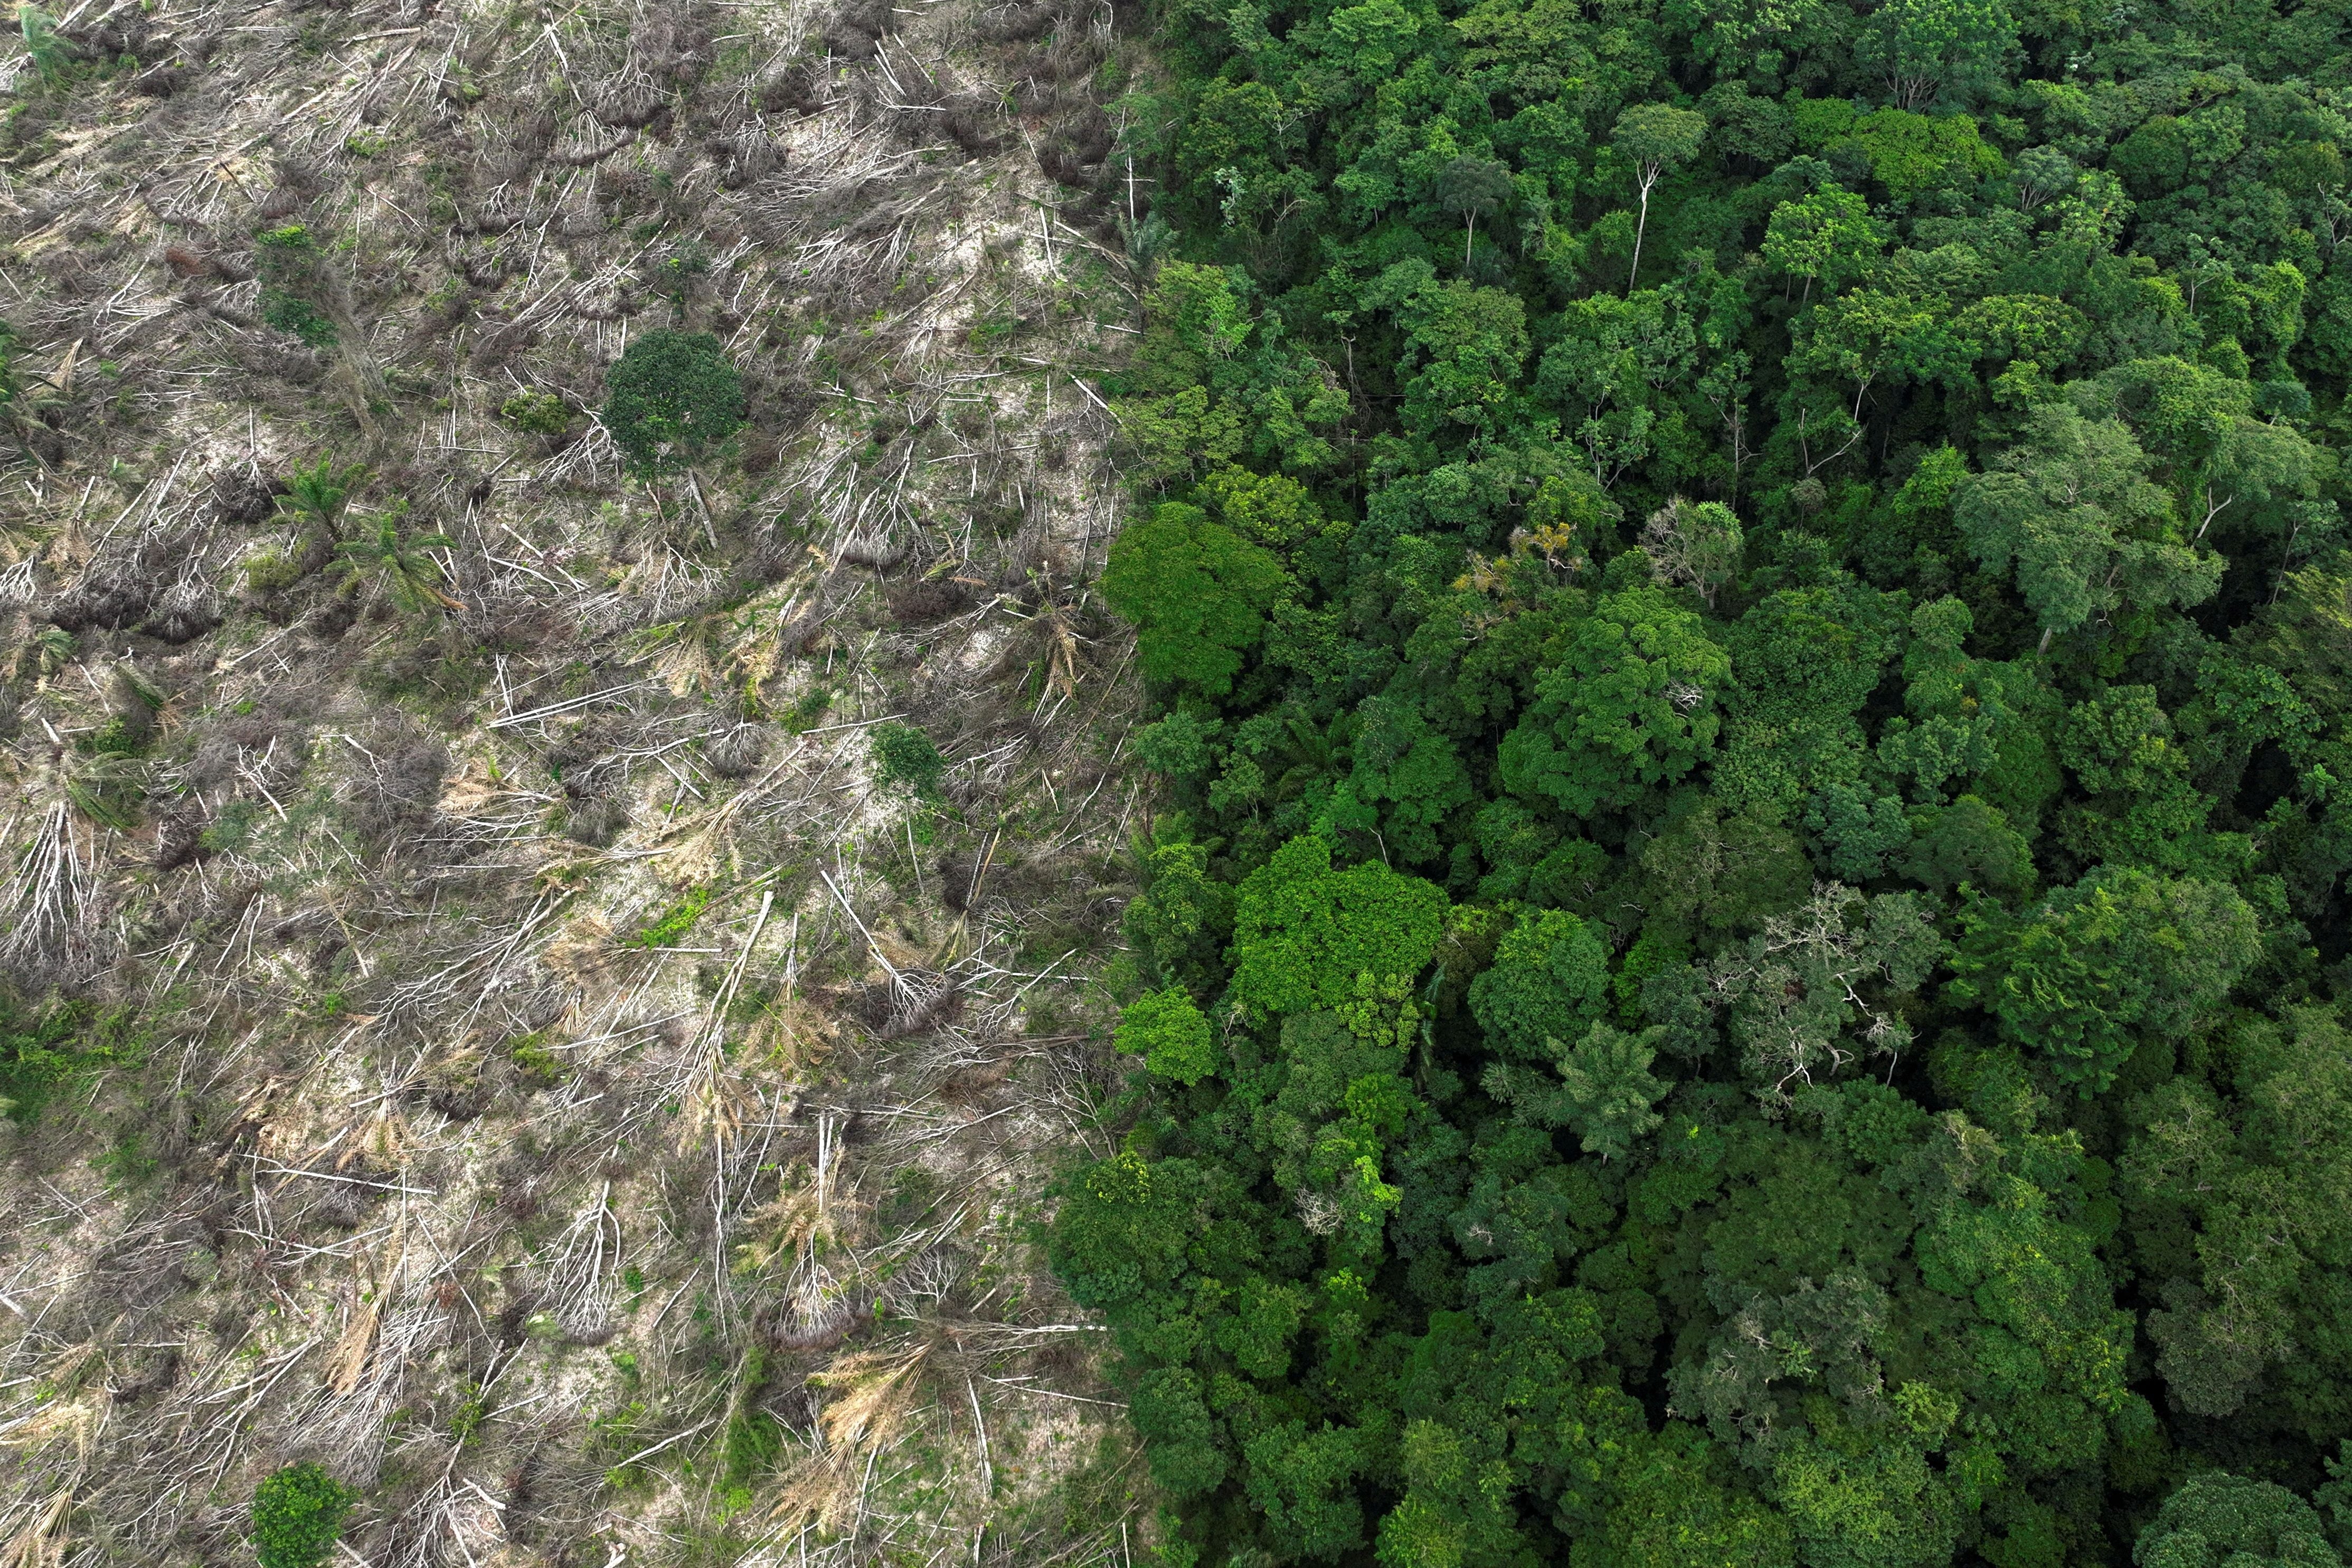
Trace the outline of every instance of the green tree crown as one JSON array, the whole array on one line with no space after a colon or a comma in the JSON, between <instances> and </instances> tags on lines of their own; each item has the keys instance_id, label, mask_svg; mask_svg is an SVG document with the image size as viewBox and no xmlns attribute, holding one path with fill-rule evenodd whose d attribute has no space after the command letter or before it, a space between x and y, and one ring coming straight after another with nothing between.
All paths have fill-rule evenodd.
<instances>
[{"instance_id":1,"label":"green tree crown","mask_svg":"<svg viewBox=\"0 0 2352 1568\"><path fill-rule=\"evenodd\" d=\"M746 424L747 402L740 372L728 361L716 336L659 328L637 337L606 373L607 397L601 416L632 472L645 478L686 469L717 450Z\"/></svg>"}]
</instances>

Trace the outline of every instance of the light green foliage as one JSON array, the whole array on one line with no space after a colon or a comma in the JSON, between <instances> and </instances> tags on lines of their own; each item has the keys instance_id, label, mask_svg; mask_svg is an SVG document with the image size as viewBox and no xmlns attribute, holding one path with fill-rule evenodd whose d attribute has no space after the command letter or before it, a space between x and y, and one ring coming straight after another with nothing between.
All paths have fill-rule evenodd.
<instances>
[{"instance_id":1,"label":"light green foliage","mask_svg":"<svg viewBox=\"0 0 2352 1568\"><path fill-rule=\"evenodd\" d=\"M1805 279L1808 293L1815 282L1832 292L1850 279L1864 275L1884 244L1881 234L1861 196L1832 184L1775 206L1769 222L1762 254L1768 264L1784 275Z\"/></svg>"},{"instance_id":2,"label":"light green foliage","mask_svg":"<svg viewBox=\"0 0 2352 1568\"><path fill-rule=\"evenodd\" d=\"M1673 1087L1649 1071L1665 1030L1655 1027L1633 1036L1597 1020L1572 1046L1555 1038L1546 1041L1560 1082L1549 1094L1519 1097L1518 1112L1541 1125L1565 1126L1579 1136L1580 1149L1606 1159L1624 1158L1638 1141L1660 1126L1664 1119L1653 1108Z\"/></svg>"},{"instance_id":3,"label":"light green foliage","mask_svg":"<svg viewBox=\"0 0 2352 1568\"><path fill-rule=\"evenodd\" d=\"M1193 489L1194 500L1211 509L1213 516L1252 543L1289 557L1320 537L1344 529L1327 517L1304 484L1286 474L1258 475L1241 468L1223 468L1213 472Z\"/></svg>"},{"instance_id":4,"label":"light green foliage","mask_svg":"<svg viewBox=\"0 0 2352 1568\"><path fill-rule=\"evenodd\" d=\"M1118 1043L1122 1050L1143 1057L1153 1076L1187 1087L1216 1072L1220 1063L1210 1022L1182 990L1171 989L1147 994L1122 1011Z\"/></svg>"},{"instance_id":5,"label":"light green foliage","mask_svg":"<svg viewBox=\"0 0 2352 1568\"><path fill-rule=\"evenodd\" d=\"M1229 691L1244 657L1264 638L1270 612L1288 580L1276 559L1192 506L1171 502L1158 507L1149 519L1128 527L1115 542L1101 582L1106 599L1139 628L1138 662L1148 678L1218 696Z\"/></svg>"},{"instance_id":6,"label":"light green foliage","mask_svg":"<svg viewBox=\"0 0 2352 1568\"><path fill-rule=\"evenodd\" d=\"M0 1114L20 1124L31 1124L52 1100L109 1067L138 1067L145 1053L147 1028L136 1013L123 1008L98 1014L87 1003L65 1003L43 1008L32 1007L5 994L0 994Z\"/></svg>"},{"instance_id":7,"label":"light green foliage","mask_svg":"<svg viewBox=\"0 0 2352 1568\"><path fill-rule=\"evenodd\" d=\"M43 7L27 4L18 5L17 16L19 34L27 54L43 81L53 85L59 81L69 60L66 48L56 37L54 17Z\"/></svg>"},{"instance_id":8,"label":"light green foliage","mask_svg":"<svg viewBox=\"0 0 2352 1568\"><path fill-rule=\"evenodd\" d=\"M2122 605L2198 605L2219 586L2220 560L2198 554L2180 540L2168 496L2144 476L2150 462L2127 427L2116 420L2089 420L2067 405L2040 410L2027 443L2002 452L1992 469L1966 480L1954 493L1954 516L1978 559L1990 571L2015 570L2018 591L2038 617L2046 636L2074 629L2099 613Z\"/></svg>"},{"instance_id":9,"label":"light green foliage","mask_svg":"<svg viewBox=\"0 0 2352 1568\"><path fill-rule=\"evenodd\" d=\"M252 1538L261 1568L317 1568L330 1559L355 1495L339 1484L319 1464L306 1462L283 1468L268 1477L257 1486L254 1500Z\"/></svg>"},{"instance_id":10,"label":"light green foliage","mask_svg":"<svg viewBox=\"0 0 2352 1568\"><path fill-rule=\"evenodd\" d=\"M1234 909L1233 994L1236 1001L1273 1015L1340 1005L1356 994L1359 975L1412 980L1436 951L1446 900L1437 887L1372 862L1334 870L1328 840L1311 835L1291 840L1242 883Z\"/></svg>"},{"instance_id":11,"label":"light green foliage","mask_svg":"<svg viewBox=\"0 0 2352 1568\"><path fill-rule=\"evenodd\" d=\"M643 927L628 940L628 945L646 949L656 949L673 946L691 930L713 895L709 887L697 887L688 890L679 900Z\"/></svg>"},{"instance_id":12,"label":"light green foliage","mask_svg":"<svg viewBox=\"0 0 2352 1568\"><path fill-rule=\"evenodd\" d=\"M255 259L261 284L259 301L263 319L270 326L290 333L315 348L331 347L338 339L335 326L310 297L317 292L322 259L316 240L303 225L289 224L255 235Z\"/></svg>"},{"instance_id":13,"label":"light green foliage","mask_svg":"<svg viewBox=\"0 0 2352 1568\"><path fill-rule=\"evenodd\" d=\"M1324 363L1286 344L1279 317L1261 316L1253 309L1243 273L1172 259L1161 266L1144 299L1144 349L1133 369L1113 382L1111 405L1134 451L1139 480L1160 482L1202 475L1243 458L1296 472L1312 472L1328 465L1337 452L1327 432L1348 413L1348 398ZM1244 96L1267 96L1260 84L1245 84ZM1218 166L1239 174L1234 163Z\"/></svg>"},{"instance_id":14,"label":"light green foliage","mask_svg":"<svg viewBox=\"0 0 2352 1568\"><path fill-rule=\"evenodd\" d=\"M1968 185L1979 177L2001 172L2002 163L1998 152L1981 141L1977 121L1962 115L1931 117L1897 109L1885 109L1856 121L1852 141L1871 161L1873 176L1898 199L1908 199L1928 189ZM1909 14L1914 20L1923 12L1940 11L1949 19L1997 9L1998 0L1989 6L1978 0L1894 0L1879 16Z\"/></svg>"},{"instance_id":15,"label":"light green foliage","mask_svg":"<svg viewBox=\"0 0 2352 1568\"><path fill-rule=\"evenodd\" d=\"M521 431L551 437L562 435L568 428L572 415L562 398L553 394L520 391L507 398L499 406L499 416Z\"/></svg>"},{"instance_id":16,"label":"light green foliage","mask_svg":"<svg viewBox=\"0 0 2352 1568\"><path fill-rule=\"evenodd\" d=\"M600 416L632 471L644 479L685 469L714 454L744 426L747 406L740 375L713 335L656 328L635 338L606 373L606 400Z\"/></svg>"}]
</instances>

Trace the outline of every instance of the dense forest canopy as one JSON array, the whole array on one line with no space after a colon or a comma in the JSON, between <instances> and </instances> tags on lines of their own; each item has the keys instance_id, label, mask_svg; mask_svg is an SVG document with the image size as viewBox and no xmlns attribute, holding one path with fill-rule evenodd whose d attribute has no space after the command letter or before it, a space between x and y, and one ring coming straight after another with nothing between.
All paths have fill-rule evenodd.
<instances>
[{"instance_id":1,"label":"dense forest canopy","mask_svg":"<svg viewBox=\"0 0 2352 1568\"><path fill-rule=\"evenodd\" d=\"M1138 247L1156 261L1139 355L1111 388L1146 493L1103 578L1160 706L1133 752L1165 782L1133 906L1123 1046L1144 1059L1124 1148L1066 1179L1050 1243L1068 1288L1111 1323L1179 1563L1372 1560L1398 1568L1934 1568L2341 1561L2352 1510L2352 1065L2344 871L2352 862L2352 583L2339 458L2352 357L2351 58L2339 6L1974 1L1166 0L1157 21L1171 79L1136 100Z\"/></svg>"}]
</instances>

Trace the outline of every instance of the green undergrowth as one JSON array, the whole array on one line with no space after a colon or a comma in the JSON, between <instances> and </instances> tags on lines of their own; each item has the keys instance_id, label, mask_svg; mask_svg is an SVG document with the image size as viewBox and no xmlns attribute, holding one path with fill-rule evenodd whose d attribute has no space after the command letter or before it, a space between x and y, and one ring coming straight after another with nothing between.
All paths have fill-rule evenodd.
<instances>
[{"instance_id":1,"label":"green undergrowth","mask_svg":"<svg viewBox=\"0 0 2352 1568\"><path fill-rule=\"evenodd\" d=\"M130 1007L102 1009L85 1002L28 1003L13 995L0 994L0 1113L21 1124L31 1124L47 1107L110 1068L134 1068L142 1064L152 1043L152 1016Z\"/></svg>"}]
</instances>

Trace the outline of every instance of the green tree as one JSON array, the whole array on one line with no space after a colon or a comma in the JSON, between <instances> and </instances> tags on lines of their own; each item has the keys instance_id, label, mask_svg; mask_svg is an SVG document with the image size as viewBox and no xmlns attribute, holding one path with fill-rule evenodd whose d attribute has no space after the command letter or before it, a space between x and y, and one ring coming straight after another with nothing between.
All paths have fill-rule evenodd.
<instances>
[{"instance_id":1,"label":"green tree","mask_svg":"<svg viewBox=\"0 0 2352 1568\"><path fill-rule=\"evenodd\" d=\"M2147 1326L2170 1400L2200 1416L2238 1417L2251 1401L2284 1409L2305 1433L2321 1441L2341 1429L2347 1413L2342 1392L2352 1371L2352 1346L2336 1328L2341 1278L2327 1265L2352 1238L2352 1045L2335 1009L2307 1005L2288 1008L2279 1020L2242 1016L2223 1037L2237 1066L2231 1084L2218 1087L2187 1075L2165 1080L2125 1107L2135 1131L2118 1164L2142 1254L2152 1265L2162 1306L2147 1313Z\"/></svg>"},{"instance_id":2,"label":"green tree","mask_svg":"<svg viewBox=\"0 0 2352 1568\"><path fill-rule=\"evenodd\" d=\"M1600 934L1585 920L1563 910L1550 910L1524 913L1497 946L1494 963L1471 984L1469 999L1489 1050L1506 1059L1543 1060L1550 1037L1580 1040L1590 1024L1606 1015L1609 1004L1608 951Z\"/></svg>"},{"instance_id":3,"label":"green tree","mask_svg":"<svg viewBox=\"0 0 2352 1568\"><path fill-rule=\"evenodd\" d=\"M2317 1512L2307 1501L2275 1483L2210 1470L2190 1476L2167 1500L2133 1545L2135 1568L2219 1568L2225 1563L2244 1568L2338 1568L2343 1560L2326 1536Z\"/></svg>"},{"instance_id":4,"label":"green tree","mask_svg":"<svg viewBox=\"0 0 2352 1568\"><path fill-rule=\"evenodd\" d=\"M404 499L383 510L376 518L373 536L348 542L339 546L345 570L352 574L373 574L401 610L411 615L436 608L461 610L465 605L444 591L442 564L430 552L454 549L456 542L445 533L404 534L400 528L407 509Z\"/></svg>"},{"instance_id":5,"label":"green tree","mask_svg":"<svg viewBox=\"0 0 2352 1568\"><path fill-rule=\"evenodd\" d=\"M1131 365L1108 382L1110 403L1135 462L1131 478L1146 485L1200 478L1244 459L1301 474L1326 468L1339 454L1328 433L1349 414L1349 396L1324 363L1286 341L1280 315L1258 313L1245 271L1171 259L1161 264L1143 299L1143 334Z\"/></svg>"},{"instance_id":6,"label":"green tree","mask_svg":"<svg viewBox=\"0 0 2352 1568\"><path fill-rule=\"evenodd\" d=\"M352 498L371 476L364 465L338 466L331 454L325 454L308 468L296 468L287 475L285 492L278 499L278 520L297 524L331 549L340 540L341 520Z\"/></svg>"},{"instance_id":7,"label":"green tree","mask_svg":"<svg viewBox=\"0 0 2352 1568\"><path fill-rule=\"evenodd\" d=\"M1145 1058L1147 1068L1154 1076L1187 1088L1217 1072L1221 1061L1210 1024L1186 992L1172 988L1150 994L1122 1010L1118 1038L1119 1049Z\"/></svg>"},{"instance_id":8,"label":"green tree","mask_svg":"<svg viewBox=\"0 0 2352 1568\"><path fill-rule=\"evenodd\" d=\"M253 1506L253 1538L261 1568L319 1568L331 1555L356 1495L338 1483L318 1463L305 1462L280 1468L258 1483Z\"/></svg>"},{"instance_id":9,"label":"green tree","mask_svg":"<svg viewBox=\"0 0 2352 1568\"><path fill-rule=\"evenodd\" d=\"M1899 110L1920 109L1941 98L1965 102L1996 87L2017 47L2017 26L2003 0L1889 0L1874 12L1856 48L1860 62L1881 76Z\"/></svg>"},{"instance_id":10,"label":"green tree","mask_svg":"<svg viewBox=\"0 0 2352 1568\"><path fill-rule=\"evenodd\" d=\"M313 348L332 348L338 336L334 322L317 306L326 263L316 240L302 224L287 224L255 235L254 264L261 285L258 300L263 320L270 326L296 336Z\"/></svg>"},{"instance_id":11,"label":"green tree","mask_svg":"<svg viewBox=\"0 0 2352 1568\"><path fill-rule=\"evenodd\" d=\"M1536 700L1500 744L1497 765L1504 786L1523 796L1549 798L1574 816L1588 816L1645 785L1671 783L1687 775L1711 752L1721 726L1717 706L1732 673L1728 658L1707 636L1697 616L1675 605L1656 588L1642 587L1608 595L1570 633L1557 666L1538 679Z\"/></svg>"},{"instance_id":12,"label":"green tree","mask_svg":"<svg viewBox=\"0 0 2352 1568\"><path fill-rule=\"evenodd\" d=\"M1144 1376L1129 1407L1137 1431L1146 1441L1152 1478L1174 1498L1191 1498L1214 1489L1226 1477L1231 1462L1223 1446L1223 1433L1203 1399L1201 1377L1188 1368L1160 1368Z\"/></svg>"},{"instance_id":13,"label":"green tree","mask_svg":"<svg viewBox=\"0 0 2352 1568\"><path fill-rule=\"evenodd\" d=\"M1465 268L1469 265L1477 217L1491 215L1509 199L1514 191L1509 167L1495 160L1466 155L1453 159L1440 171L1435 188L1439 205L1463 217L1465 225Z\"/></svg>"},{"instance_id":14,"label":"green tree","mask_svg":"<svg viewBox=\"0 0 2352 1568\"><path fill-rule=\"evenodd\" d=\"M1902 874L1939 895L1965 886L2009 900L2031 891L2036 879L2031 847L2010 825L2006 814L1974 795L1964 794L1948 805L1927 808L1913 825L1906 853L1897 862Z\"/></svg>"},{"instance_id":15,"label":"green tree","mask_svg":"<svg viewBox=\"0 0 2352 1568\"><path fill-rule=\"evenodd\" d=\"M1947 953L1947 944L1929 921L1927 909L1916 894L1865 895L1833 882L1818 888L1805 904L1763 920L1761 931L1741 946L1727 949L1707 966L1707 996L1728 1012L1729 1033L1740 1048L1741 1065L1764 1104L1777 1108L1790 1102L1794 1086L1827 1080L1853 1068L1866 1055L1899 1056L1911 1039L1901 1000L1917 990Z\"/></svg>"},{"instance_id":16,"label":"green tree","mask_svg":"<svg viewBox=\"0 0 2352 1568\"><path fill-rule=\"evenodd\" d=\"M747 404L740 376L714 335L658 329L638 335L606 373L607 395L601 416L633 474L646 479L687 469L722 447L746 423Z\"/></svg>"},{"instance_id":17,"label":"green tree","mask_svg":"<svg viewBox=\"0 0 2352 1568\"><path fill-rule=\"evenodd\" d=\"M1356 996L1360 976L1409 980L1419 974L1436 950L1447 901L1437 887L1373 861L1335 870L1328 839L1310 834L1289 841L1242 882L1236 902L1232 954L1234 999L1271 1015L1343 1005Z\"/></svg>"},{"instance_id":18,"label":"green tree","mask_svg":"<svg viewBox=\"0 0 2352 1568\"><path fill-rule=\"evenodd\" d=\"M1694 588L1711 609L1717 594L1737 570L1744 545L1744 533L1735 514L1720 502L1692 502L1676 496L1650 516L1640 541L1651 560L1653 573L1659 582Z\"/></svg>"},{"instance_id":19,"label":"green tree","mask_svg":"<svg viewBox=\"0 0 2352 1568\"><path fill-rule=\"evenodd\" d=\"M2042 645L2120 605L2195 605L2210 596L2219 585L2222 562L2198 554L2179 539L2168 497L2146 477L2150 461L2128 428L2117 421L2087 419L2068 404L2038 409L2026 442L2003 453L1990 471L1966 479L1954 491L1953 515L1971 550L1987 571L2005 572L2014 565L2018 589L2042 627Z\"/></svg>"},{"instance_id":20,"label":"green tree","mask_svg":"<svg viewBox=\"0 0 2352 1568\"><path fill-rule=\"evenodd\" d=\"M2260 931L2253 910L2231 888L2186 879L2168 879L2129 867L2100 868L2016 915L1980 903L1962 910L1963 938L1949 994L1990 1011L2007 1038L2047 1056L2061 1082L2103 1093L2146 1031L2173 1035L2217 1008L2260 953Z\"/></svg>"},{"instance_id":21,"label":"green tree","mask_svg":"<svg viewBox=\"0 0 2352 1568\"><path fill-rule=\"evenodd\" d=\"M60 80L70 58L67 47L56 36L54 17L44 7L25 4L19 5L17 15L20 37L28 56L44 83L53 85Z\"/></svg>"},{"instance_id":22,"label":"green tree","mask_svg":"<svg viewBox=\"0 0 2352 1568\"><path fill-rule=\"evenodd\" d=\"M1440 858L1444 847L1438 829L1445 816L1475 797L1475 790L1454 742L1433 729L1415 706L1395 699L1376 695L1360 705L1351 752L1352 769L1341 790L1353 801L1377 808L1380 841L1391 859L1421 866ZM1339 825L1345 803L1335 801L1334 823Z\"/></svg>"},{"instance_id":23,"label":"green tree","mask_svg":"<svg viewBox=\"0 0 2352 1568\"><path fill-rule=\"evenodd\" d=\"M1571 1047L1555 1038L1546 1042L1560 1081L1549 1094L1522 1098L1517 1102L1520 1112L1541 1125L1564 1126L1578 1134L1581 1150L1607 1160L1625 1158L1636 1142L1659 1127L1664 1119L1653 1108L1674 1086L1649 1072L1666 1030L1657 1026L1630 1035L1597 1019Z\"/></svg>"},{"instance_id":24,"label":"green tree","mask_svg":"<svg viewBox=\"0 0 2352 1568\"><path fill-rule=\"evenodd\" d=\"M1136 956L1139 974L1150 986L1180 984L1199 994L1211 994L1224 983L1219 961L1230 937L1234 893L1231 885L1210 877L1208 854L1178 820L1156 825L1152 837L1136 845L1140 893L1127 905L1120 929Z\"/></svg>"},{"instance_id":25,"label":"green tree","mask_svg":"<svg viewBox=\"0 0 2352 1568\"><path fill-rule=\"evenodd\" d=\"M1619 116L1611 138L1613 150L1632 165L1639 201L1639 216L1626 291L1630 295L1637 284L1639 265L1652 192L1665 174L1696 155L1709 129L1705 116L1664 103L1641 103L1626 109Z\"/></svg>"},{"instance_id":26,"label":"green tree","mask_svg":"<svg viewBox=\"0 0 2352 1568\"><path fill-rule=\"evenodd\" d=\"M1808 300L1816 279L1832 293L1847 281L1868 273L1885 242L1862 197L1832 184L1797 199L1778 204L1769 216L1762 254L1765 262L1778 272L1805 279L1804 298Z\"/></svg>"},{"instance_id":27,"label":"green tree","mask_svg":"<svg viewBox=\"0 0 2352 1568\"><path fill-rule=\"evenodd\" d=\"M1127 526L1113 544L1100 584L1107 601L1139 628L1138 663L1148 678L1217 697L1229 692L1247 654L1257 647L1265 633L1271 610L1290 582L1276 557L1208 518L1200 508L1171 501L1156 507L1148 520Z\"/></svg>"},{"instance_id":28,"label":"green tree","mask_svg":"<svg viewBox=\"0 0 2352 1568\"><path fill-rule=\"evenodd\" d=\"M1396 317L1407 334L1399 371L1406 374L1401 419L1408 431L1429 439L1468 437L1480 443L1502 434L1518 419L1518 380L1530 346L1523 300L1508 289L1473 286L1460 279L1435 281L1426 262L1399 263L1383 275L1383 296L1396 300Z\"/></svg>"}]
</instances>

